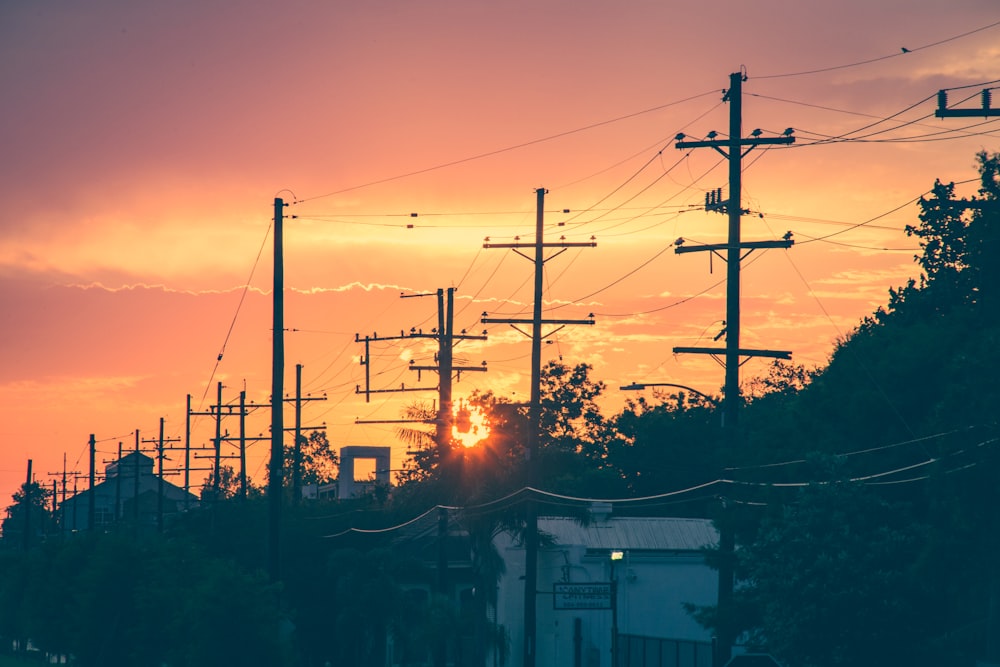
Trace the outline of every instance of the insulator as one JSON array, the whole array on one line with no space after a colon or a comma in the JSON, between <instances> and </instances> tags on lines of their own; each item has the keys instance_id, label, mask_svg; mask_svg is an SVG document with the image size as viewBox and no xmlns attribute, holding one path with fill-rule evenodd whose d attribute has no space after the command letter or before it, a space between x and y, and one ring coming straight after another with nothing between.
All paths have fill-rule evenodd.
<instances>
[{"instance_id":1,"label":"insulator","mask_svg":"<svg viewBox=\"0 0 1000 667\"><path fill-rule=\"evenodd\" d=\"M984 89L982 92L982 105L984 110L989 110L991 107L991 91L988 89Z\"/></svg>"},{"instance_id":2,"label":"insulator","mask_svg":"<svg viewBox=\"0 0 1000 667\"><path fill-rule=\"evenodd\" d=\"M938 95L938 108L942 110L947 109L947 90L939 90Z\"/></svg>"}]
</instances>

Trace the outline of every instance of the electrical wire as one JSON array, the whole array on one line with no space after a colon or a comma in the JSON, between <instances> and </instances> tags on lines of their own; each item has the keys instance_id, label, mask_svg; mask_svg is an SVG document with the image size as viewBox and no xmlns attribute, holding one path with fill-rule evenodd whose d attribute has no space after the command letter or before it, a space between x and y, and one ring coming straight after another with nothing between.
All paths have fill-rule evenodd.
<instances>
[{"instance_id":1,"label":"electrical wire","mask_svg":"<svg viewBox=\"0 0 1000 667\"><path fill-rule=\"evenodd\" d=\"M211 387L212 382L221 363L227 345L233 332L238 317L243 305L248 292L256 269L259 263L268 238L270 234L273 224L273 219L269 224L260 248L251 268L250 274L245 284L231 322L219 352L201 399L198 406L200 410Z\"/></svg>"},{"instance_id":2,"label":"electrical wire","mask_svg":"<svg viewBox=\"0 0 1000 667\"><path fill-rule=\"evenodd\" d=\"M296 204L338 195L357 190L459 165L509 152L594 129L665 109L718 92L711 90L679 100L584 126L502 148L401 174L380 179L315 196L303 198L292 203Z\"/></svg>"},{"instance_id":3,"label":"electrical wire","mask_svg":"<svg viewBox=\"0 0 1000 667\"><path fill-rule=\"evenodd\" d=\"M899 57L931 48L975 34L995 27L1000 26L1000 21L992 23L960 34L927 44L910 48L902 49L899 52L850 63L809 70L759 76L753 77L757 79L767 79L784 78L816 74L851 68L874 63Z\"/></svg>"}]
</instances>

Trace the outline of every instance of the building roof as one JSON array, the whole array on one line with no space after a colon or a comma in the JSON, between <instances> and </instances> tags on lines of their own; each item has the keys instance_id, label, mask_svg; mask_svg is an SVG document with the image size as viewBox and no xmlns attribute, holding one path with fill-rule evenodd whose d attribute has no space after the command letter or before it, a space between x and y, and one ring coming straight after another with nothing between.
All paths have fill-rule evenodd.
<instances>
[{"instance_id":1,"label":"building roof","mask_svg":"<svg viewBox=\"0 0 1000 667\"><path fill-rule=\"evenodd\" d=\"M643 517L613 517L583 525L576 519L564 517L538 517L539 530L552 536L557 544L568 546L577 545L596 550L625 549L635 551L695 551L718 544L718 534L710 520L689 518Z\"/></svg>"}]
</instances>

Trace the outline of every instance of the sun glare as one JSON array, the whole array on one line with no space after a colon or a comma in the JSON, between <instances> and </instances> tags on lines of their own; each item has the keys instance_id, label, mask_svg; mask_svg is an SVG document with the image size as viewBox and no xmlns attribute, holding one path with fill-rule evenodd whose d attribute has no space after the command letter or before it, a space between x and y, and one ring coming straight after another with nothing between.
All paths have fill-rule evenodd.
<instances>
[{"instance_id":1,"label":"sun glare","mask_svg":"<svg viewBox=\"0 0 1000 667\"><path fill-rule=\"evenodd\" d=\"M473 447L489 435L489 428L486 423L485 417L482 413L475 409L470 409L463 406L459 409L456 420L452 433L454 440L460 443L467 448ZM465 421L463 417L467 418L467 427L461 423Z\"/></svg>"}]
</instances>

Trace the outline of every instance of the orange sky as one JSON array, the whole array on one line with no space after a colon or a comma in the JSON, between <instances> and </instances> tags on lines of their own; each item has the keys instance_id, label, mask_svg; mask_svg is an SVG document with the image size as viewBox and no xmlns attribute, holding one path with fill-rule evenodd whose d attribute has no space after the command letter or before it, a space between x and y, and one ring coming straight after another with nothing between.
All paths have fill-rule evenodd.
<instances>
[{"instance_id":1,"label":"orange sky","mask_svg":"<svg viewBox=\"0 0 1000 667\"><path fill-rule=\"evenodd\" d=\"M546 238L597 239L596 249L570 250L547 264L547 317L581 318L593 311L596 327L569 327L552 337L544 358L594 364L593 376L609 385L609 413L624 400L617 386L636 381L675 382L718 393L723 370L708 358L673 356L672 346L710 344L724 316L724 264L703 253L675 255L672 241L723 242L726 218L698 210L707 190L726 186L726 166L711 148L679 152L672 137L728 131L728 109L720 100L730 73L744 66L744 131L797 129L795 147L752 151L744 162L744 240L776 239L790 229L798 242L791 250L756 253L744 263L742 345L791 351L799 364L823 365L835 340L915 273L914 244L901 230L917 218L914 204L883 216L928 190L935 180L972 180L977 150L1000 150L1000 125L980 119L934 119L935 92L950 87L955 105L1000 76L1000 11L993 0L956 0L946 12L906 0L821 3L545 2L458 1L334 3L253 1L236 3L57 2L4 4L0 8L0 83L5 91L0 239L0 500L21 484L30 457L38 480L49 486L66 453L69 469L86 472L88 434L97 435L101 467L137 428L143 439L155 437L163 416L169 438L183 435L185 395L206 411L220 379L231 402L245 385L250 399L264 403L270 392L271 205L277 195L292 201L285 237L287 381L291 391L296 363L304 364L305 390L329 400L307 405L306 422L328 424L334 445L393 445L397 467L404 452L389 426L355 425L355 419L396 419L405 403L435 394L378 394L368 405L354 391L365 375L354 336L436 325L434 299L399 299L399 294L457 287L457 327L480 331L479 313L512 318L530 313L532 264L506 250L482 250L482 241L533 240L535 188L547 187ZM530 344L507 326L490 325L488 342L460 344L455 355L473 365L487 360L489 373L463 375L455 395L488 388L526 398ZM419 384L405 366L410 359L430 363L428 346L383 343L372 348L373 388ZM266 443L252 446L250 476L262 482ZM870 126L867 141L815 142ZM194 445L210 442L212 422L195 419ZM254 434L267 430L262 410L250 419ZM251 287L226 340L250 271ZM765 362L750 361L743 378L762 371Z\"/></svg>"}]
</instances>

